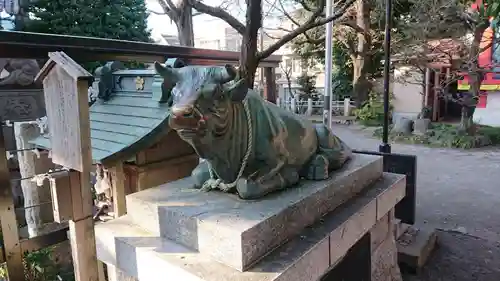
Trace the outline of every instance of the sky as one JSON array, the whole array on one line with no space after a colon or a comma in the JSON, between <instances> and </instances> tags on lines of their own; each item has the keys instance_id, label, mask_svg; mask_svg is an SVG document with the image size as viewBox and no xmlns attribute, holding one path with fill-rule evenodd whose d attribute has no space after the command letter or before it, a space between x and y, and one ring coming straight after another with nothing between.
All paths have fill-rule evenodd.
<instances>
[{"instance_id":1,"label":"sky","mask_svg":"<svg viewBox=\"0 0 500 281\"><path fill-rule=\"evenodd\" d=\"M148 25L152 32L153 38L158 39L162 34L177 35L175 24L171 22L167 15L158 15L154 13L151 13L148 19ZM207 15L198 15L193 18L194 33L195 37L201 37L205 36L215 29L221 28L224 26L228 26L225 22ZM157 0L145 0L149 11L163 12ZM241 19L243 15L241 8L238 8L236 3L240 1L235 1L231 8L231 14ZM223 1L219 0L205 0L203 1L206 5L217 6ZM5 29L12 29L12 23L8 21L1 21L1 23ZM7 17L8 15L4 11L0 12L0 17Z\"/></svg>"},{"instance_id":2,"label":"sky","mask_svg":"<svg viewBox=\"0 0 500 281\"><path fill-rule=\"evenodd\" d=\"M194 34L195 37L204 37L216 28L221 28L228 25L220 19L217 19L207 15L198 15L193 18ZM175 26L166 15L158 15L151 13L148 20L148 24L152 31L153 38L158 38L161 34L176 35L177 33ZM266 26L271 26L277 23L272 19L271 15L282 14L274 8L268 8L266 3L270 3L275 4L270 0L269 1L265 1L263 9L265 14L264 17L266 20ZM230 14L238 18L243 22L244 16L243 10L238 6L239 0L231 0L235 2L229 6ZM162 10L157 0L145 0L148 9L152 11L161 12ZM222 2L222 0L204 0L203 3L210 6L219 6Z\"/></svg>"},{"instance_id":3,"label":"sky","mask_svg":"<svg viewBox=\"0 0 500 281\"><path fill-rule=\"evenodd\" d=\"M148 19L148 25L151 29L153 38L158 38L161 34L176 35L177 33L175 25L166 15L158 15L151 13ZM209 34L211 29L218 28L225 24L221 20L211 17L207 15L198 15L193 18L193 22L194 30L195 37L199 37L197 35L205 34ZM146 4L149 10L159 12L163 11L160 6L156 0L146 0ZM216 6L221 3L221 0L205 0L204 3L211 6Z\"/></svg>"},{"instance_id":4,"label":"sky","mask_svg":"<svg viewBox=\"0 0 500 281\"><path fill-rule=\"evenodd\" d=\"M176 35L177 33L175 25L170 20L167 15L158 15L151 13L148 19L148 27L152 30L152 34L154 38L158 38L163 34ZM224 24L222 21L206 15L195 16L193 21L195 36L198 34L205 34L210 31L210 29L216 28L222 24ZM148 9L154 11L161 12L162 10L160 6L156 0L145 0ZM4 28L8 30L13 28L12 22L8 21L1 21L0 24L2 24ZM215 6L221 3L221 0L205 0L204 3L208 5ZM9 16L4 11L0 12L0 17L4 18Z\"/></svg>"}]
</instances>

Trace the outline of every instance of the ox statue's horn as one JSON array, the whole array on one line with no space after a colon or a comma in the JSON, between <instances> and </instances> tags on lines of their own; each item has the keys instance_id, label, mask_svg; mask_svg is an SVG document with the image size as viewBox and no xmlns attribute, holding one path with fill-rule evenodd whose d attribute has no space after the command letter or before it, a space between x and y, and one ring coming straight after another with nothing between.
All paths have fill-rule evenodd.
<instances>
[{"instance_id":1,"label":"ox statue's horn","mask_svg":"<svg viewBox=\"0 0 500 281\"><path fill-rule=\"evenodd\" d=\"M235 79L237 74L237 71L235 67L231 65L227 64L226 64L224 68L225 69L221 69L220 77L220 81L218 81L222 84L229 82Z\"/></svg>"},{"instance_id":2,"label":"ox statue's horn","mask_svg":"<svg viewBox=\"0 0 500 281\"><path fill-rule=\"evenodd\" d=\"M155 61L154 65L156 72L164 78L169 78L169 80L174 80L178 79L177 72L175 69L168 67L166 67L160 63Z\"/></svg>"}]
</instances>

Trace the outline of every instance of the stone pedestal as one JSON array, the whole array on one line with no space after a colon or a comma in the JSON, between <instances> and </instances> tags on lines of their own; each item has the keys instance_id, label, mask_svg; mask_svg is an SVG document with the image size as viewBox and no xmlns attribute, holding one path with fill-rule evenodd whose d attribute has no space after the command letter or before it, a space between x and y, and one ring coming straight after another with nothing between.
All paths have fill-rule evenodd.
<instances>
[{"instance_id":1,"label":"stone pedestal","mask_svg":"<svg viewBox=\"0 0 500 281\"><path fill-rule=\"evenodd\" d=\"M398 254L394 229L395 225L394 210L392 210L377 222L370 232L371 234L371 252L372 256L371 261L372 281L402 281L401 275L398 264Z\"/></svg>"},{"instance_id":2,"label":"stone pedestal","mask_svg":"<svg viewBox=\"0 0 500 281\"><path fill-rule=\"evenodd\" d=\"M139 280L144 281L167 280L167 276L184 281L264 281L281 280L285 281L350 280L353 270L341 270L329 275L339 267L351 268L356 255L369 261L366 266L356 270L372 276L372 280L401 280L395 259L397 255L392 224L394 206L405 196L405 176L382 173L382 158L357 154L351 163L326 181L306 182L295 188L275 194L258 201L244 201L230 195L214 192L204 193L190 189L189 178L130 195L127 199L128 215L96 226L97 258L109 265L116 280ZM388 272L392 279L379 279Z\"/></svg>"}]
</instances>

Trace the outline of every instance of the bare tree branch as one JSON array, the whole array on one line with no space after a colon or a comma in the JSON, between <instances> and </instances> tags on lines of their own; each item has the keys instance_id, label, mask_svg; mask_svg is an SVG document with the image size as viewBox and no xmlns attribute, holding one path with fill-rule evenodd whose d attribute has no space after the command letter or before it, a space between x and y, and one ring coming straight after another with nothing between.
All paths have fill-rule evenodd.
<instances>
[{"instance_id":1,"label":"bare tree branch","mask_svg":"<svg viewBox=\"0 0 500 281\"><path fill-rule=\"evenodd\" d=\"M178 17L179 17L179 13L176 8L176 7L171 0L157 0L157 1L163 10L165 14L169 16L171 20L176 21L177 21Z\"/></svg>"},{"instance_id":2,"label":"bare tree branch","mask_svg":"<svg viewBox=\"0 0 500 281\"><path fill-rule=\"evenodd\" d=\"M325 0L319 0L318 6L317 10L313 13L305 23L299 26L291 32L285 35L279 40L267 48L267 49L257 54L258 61L269 56L280 48L284 45L300 35L311 29L325 24L336 20L343 16L347 9L351 7L355 0L347 0L342 7L336 10L335 14L326 18L318 19L318 16L322 13L324 8Z\"/></svg>"},{"instance_id":3,"label":"bare tree branch","mask_svg":"<svg viewBox=\"0 0 500 281\"><path fill-rule=\"evenodd\" d=\"M159 12L154 10L148 9L147 12L151 14L160 15L168 15L164 12Z\"/></svg>"},{"instance_id":4,"label":"bare tree branch","mask_svg":"<svg viewBox=\"0 0 500 281\"><path fill-rule=\"evenodd\" d=\"M244 33L246 28L245 25L229 13L223 9L219 7L215 7L209 6L199 1L191 0L190 5L199 12L205 14L224 20L227 23L239 33L242 34Z\"/></svg>"}]
</instances>

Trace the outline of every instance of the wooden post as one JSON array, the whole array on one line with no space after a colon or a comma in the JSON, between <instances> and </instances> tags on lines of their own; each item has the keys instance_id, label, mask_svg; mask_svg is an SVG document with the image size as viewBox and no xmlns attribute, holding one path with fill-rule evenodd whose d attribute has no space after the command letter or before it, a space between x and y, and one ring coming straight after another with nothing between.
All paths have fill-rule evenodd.
<instances>
[{"instance_id":1,"label":"wooden post","mask_svg":"<svg viewBox=\"0 0 500 281\"><path fill-rule=\"evenodd\" d=\"M93 222L93 202L90 184L90 175L92 164L90 136L90 127L88 97L87 98L89 81L93 76L62 52L49 53L49 60L37 76L36 80L43 80L44 91L48 125L52 151L52 162L70 169L69 176L71 190L72 218L69 222L70 230L70 238L76 281L98 281L98 271L96 254L95 237Z\"/></svg>"},{"instance_id":2,"label":"wooden post","mask_svg":"<svg viewBox=\"0 0 500 281\"><path fill-rule=\"evenodd\" d=\"M429 68L426 68L425 70L425 74L424 91L424 96L422 102L422 108L426 107L428 104L428 100L430 93L431 74L431 72Z\"/></svg>"},{"instance_id":3,"label":"wooden post","mask_svg":"<svg viewBox=\"0 0 500 281\"><path fill-rule=\"evenodd\" d=\"M4 135L3 136L3 131L0 127L0 155L4 155L0 159L0 221L2 230L4 249L7 265L9 281L25 281L23 261L19 240L19 232L15 212L12 191L10 181L10 176L7 164Z\"/></svg>"},{"instance_id":4,"label":"wooden post","mask_svg":"<svg viewBox=\"0 0 500 281\"><path fill-rule=\"evenodd\" d=\"M59 172L51 175L49 181L52 198L52 202L54 221L60 223L68 221L73 218L72 202L71 189L69 176L67 172Z\"/></svg>"},{"instance_id":5,"label":"wooden post","mask_svg":"<svg viewBox=\"0 0 500 281\"><path fill-rule=\"evenodd\" d=\"M108 169L111 174L112 185L112 189L114 216L116 218L122 216L126 214L125 183L125 176L122 162L119 162L112 167Z\"/></svg>"},{"instance_id":6,"label":"wooden post","mask_svg":"<svg viewBox=\"0 0 500 281\"><path fill-rule=\"evenodd\" d=\"M264 69L265 83L265 89L267 100L268 101L272 103L276 103L276 95L277 97L276 88L275 73L275 69L271 67L265 67Z\"/></svg>"},{"instance_id":7,"label":"wooden post","mask_svg":"<svg viewBox=\"0 0 500 281\"><path fill-rule=\"evenodd\" d=\"M438 70L435 71L434 86L433 104L432 117L432 121L436 122L439 118L439 101L440 81L440 71Z\"/></svg>"},{"instance_id":8,"label":"wooden post","mask_svg":"<svg viewBox=\"0 0 500 281\"><path fill-rule=\"evenodd\" d=\"M449 100L447 96L444 97L445 104L444 109L445 107L445 114L444 112L445 117L448 117L448 104ZM446 81L450 81L451 77L451 70L448 66L446 69ZM449 93L450 85L448 82L445 91Z\"/></svg>"}]
</instances>

